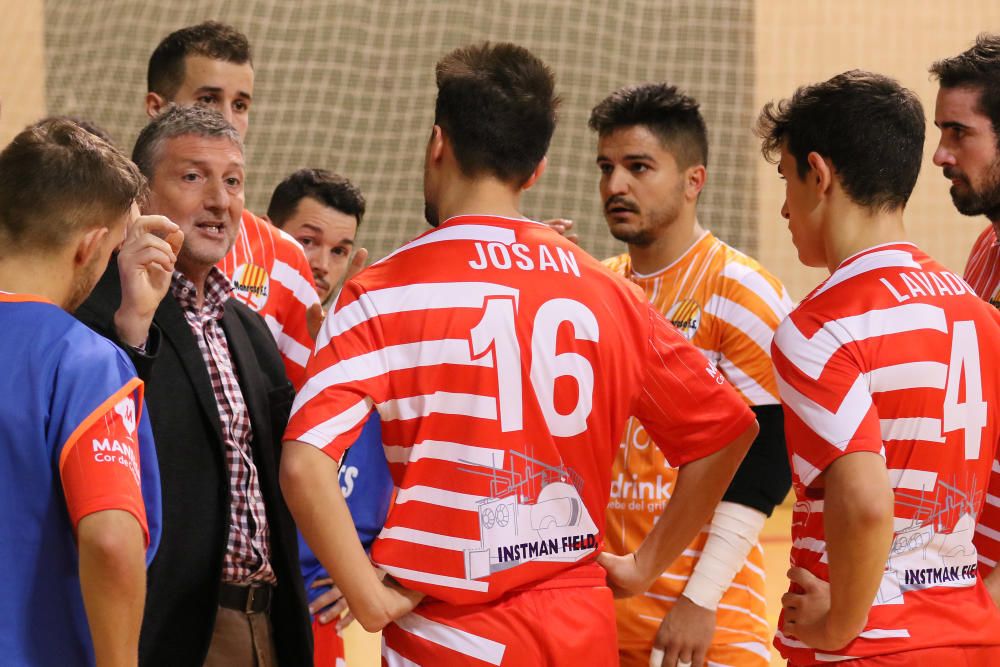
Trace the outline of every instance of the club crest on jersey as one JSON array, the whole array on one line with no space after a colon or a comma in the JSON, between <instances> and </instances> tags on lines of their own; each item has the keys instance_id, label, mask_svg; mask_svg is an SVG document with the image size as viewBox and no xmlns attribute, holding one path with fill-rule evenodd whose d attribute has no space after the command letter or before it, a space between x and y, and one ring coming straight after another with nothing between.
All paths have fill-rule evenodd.
<instances>
[{"instance_id":1,"label":"club crest on jersey","mask_svg":"<svg viewBox=\"0 0 1000 667\"><path fill-rule=\"evenodd\" d=\"M135 402L131 396L127 396L117 403L114 408L114 412L121 417L122 424L130 436L134 434L136 426L136 417Z\"/></svg>"},{"instance_id":2,"label":"club crest on jersey","mask_svg":"<svg viewBox=\"0 0 1000 667\"><path fill-rule=\"evenodd\" d=\"M232 278L232 283L234 290L233 297L244 303L253 309L258 311L262 309L268 300L270 285L269 275L266 270L256 264L243 264L236 269Z\"/></svg>"},{"instance_id":3,"label":"club crest on jersey","mask_svg":"<svg viewBox=\"0 0 1000 667\"><path fill-rule=\"evenodd\" d=\"M701 322L702 314L702 310L700 304L696 301L692 299L686 299L676 303L670 310L667 315L667 319L677 328L688 341L692 340Z\"/></svg>"}]
</instances>

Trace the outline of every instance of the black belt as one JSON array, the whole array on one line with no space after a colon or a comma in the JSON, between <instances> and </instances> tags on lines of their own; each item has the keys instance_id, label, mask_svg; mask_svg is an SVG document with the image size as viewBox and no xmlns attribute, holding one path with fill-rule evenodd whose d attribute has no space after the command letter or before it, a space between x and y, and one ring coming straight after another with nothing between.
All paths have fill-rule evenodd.
<instances>
[{"instance_id":1,"label":"black belt","mask_svg":"<svg viewBox=\"0 0 1000 667\"><path fill-rule=\"evenodd\" d=\"M274 588L269 584L239 585L226 583L222 583L219 594L219 604L223 607L247 613L264 612L269 609Z\"/></svg>"}]
</instances>

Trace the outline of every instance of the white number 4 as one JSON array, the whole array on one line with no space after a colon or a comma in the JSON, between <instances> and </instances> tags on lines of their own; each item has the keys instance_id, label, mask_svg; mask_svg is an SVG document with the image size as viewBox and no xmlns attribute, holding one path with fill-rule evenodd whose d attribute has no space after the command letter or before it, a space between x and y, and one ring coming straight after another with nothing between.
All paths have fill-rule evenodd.
<instances>
[{"instance_id":1,"label":"white number 4","mask_svg":"<svg viewBox=\"0 0 1000 667\"><path fill-rule=\"evenodd\" d=\"M979 459L982 431L987 423L987 405L982 399L982 385L978 341L974 321L958 321L954 326L950 360L943 409L942 432L947 433L958 430L964 430L965 450L966 460ZM964 403L959 403L960 383L964 376Z\"/></svg>"},{"instance_id":2,"label":"white number 4","mask_svg":"<svg viewBox=\"0 0 1000 667\"><path fill-rule=\"evenodd\" d=\"M591 364L585 357L574 352L556 353L556 338L562 323L571 323L576 340L598 341L599 327L595 315L584 304L568 299L552 299L539 307L532 327L530 381L550 432L557 437L570 437L586 431L586 421L593 407L594 373ZM523 426L523 409L521 351L517 338L514 299L505 297L487 299L482 320L470 331L471 357L476 360L492 351L499 385L498 399L501 429L506 432L521 430ZM578 389L576 405L567 414L560 413L555 406L555 380L564 376L575 378Z\"/></svg>"}]
</instances>

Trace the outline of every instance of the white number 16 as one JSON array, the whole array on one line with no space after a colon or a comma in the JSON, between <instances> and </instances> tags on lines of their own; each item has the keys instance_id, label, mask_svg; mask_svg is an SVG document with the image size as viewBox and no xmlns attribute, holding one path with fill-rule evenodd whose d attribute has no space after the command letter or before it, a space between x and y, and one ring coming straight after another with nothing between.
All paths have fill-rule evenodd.
<instances>
[{"instance_id":1,"label":"white number 16","mask_svg":"<svg viewBox=\"0 0 1000 667\"><path fill-rule=\"evenodd\" d=\"M585 305L570 299L560 298L544 302L536 313L532 329L530 381L550 432L558 437L570 437L586 431L586 421L593 408L594 373L590 362L583 356L574 352L556 353L557 334L562 323L570 323L576 340L599 341L599 327L596 317ZM520 346L516 336L514 299L509 297L487 298L482 319L470 332L471 352L475 360L492 351L499 385L499 412L501 428L504 432L523 429L523 400ZM568 413L560 413L555 406L555 380L564 376L575 378L578 388L577 403Z\"/></svg>"}]
</instances>

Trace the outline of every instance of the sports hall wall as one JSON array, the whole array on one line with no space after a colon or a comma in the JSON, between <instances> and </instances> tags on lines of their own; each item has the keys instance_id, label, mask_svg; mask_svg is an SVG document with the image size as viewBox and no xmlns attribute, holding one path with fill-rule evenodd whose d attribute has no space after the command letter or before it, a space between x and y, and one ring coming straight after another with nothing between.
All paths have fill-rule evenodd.
<instances>
[{"instance_id":1,"label":"sports hall wall","mask_svg":"<svg viewBox=\"0 0 1000 667\"><path fill-rule=\"evenodd\" d=\"M127 0L0 0L0 143L46 112L86 116L106 128L127 151L145 119L142 105L147 57L159 39L174 28L215 17L245 30L254 45L257 79L248 145L248 206L262 213L274 184L296 167L321 166L341 172L359 184L370 201L360 240L378 257L423 230L421 185L423 150L432 119L434 93L433 64L439 56L457 45L480 39L515 40L536 52L554 68L563 105L546 175L525 199L525 214L538 218L565 216L576 221L584 248L603 258L621 247L606 234L596 189L595 138L585 125L591 107L612 89L623 84L657 80L673 81L700 100L710 131L709 181L700 208L700 219L724 239L758 258L787 283L793 298L802 297L824 273L799 267L779 210L784 192L773 168L761 159L749 128L764 101L789 95L797 86L856 66L888 73L919 93L931 122L936 85L926 75L930 61L963 50L980 30L1000 31L1000 2L968 0L950 6L925 0L840 0L624 0L615 4L594 0L382 0L235 0L155 2ZM947 183L930 161L937 133L929 121L924 167L906 218L913 238L952 269L961 270L973 238L985 222L958 216L948 200Z\"/></svg>"}]
</instances>

